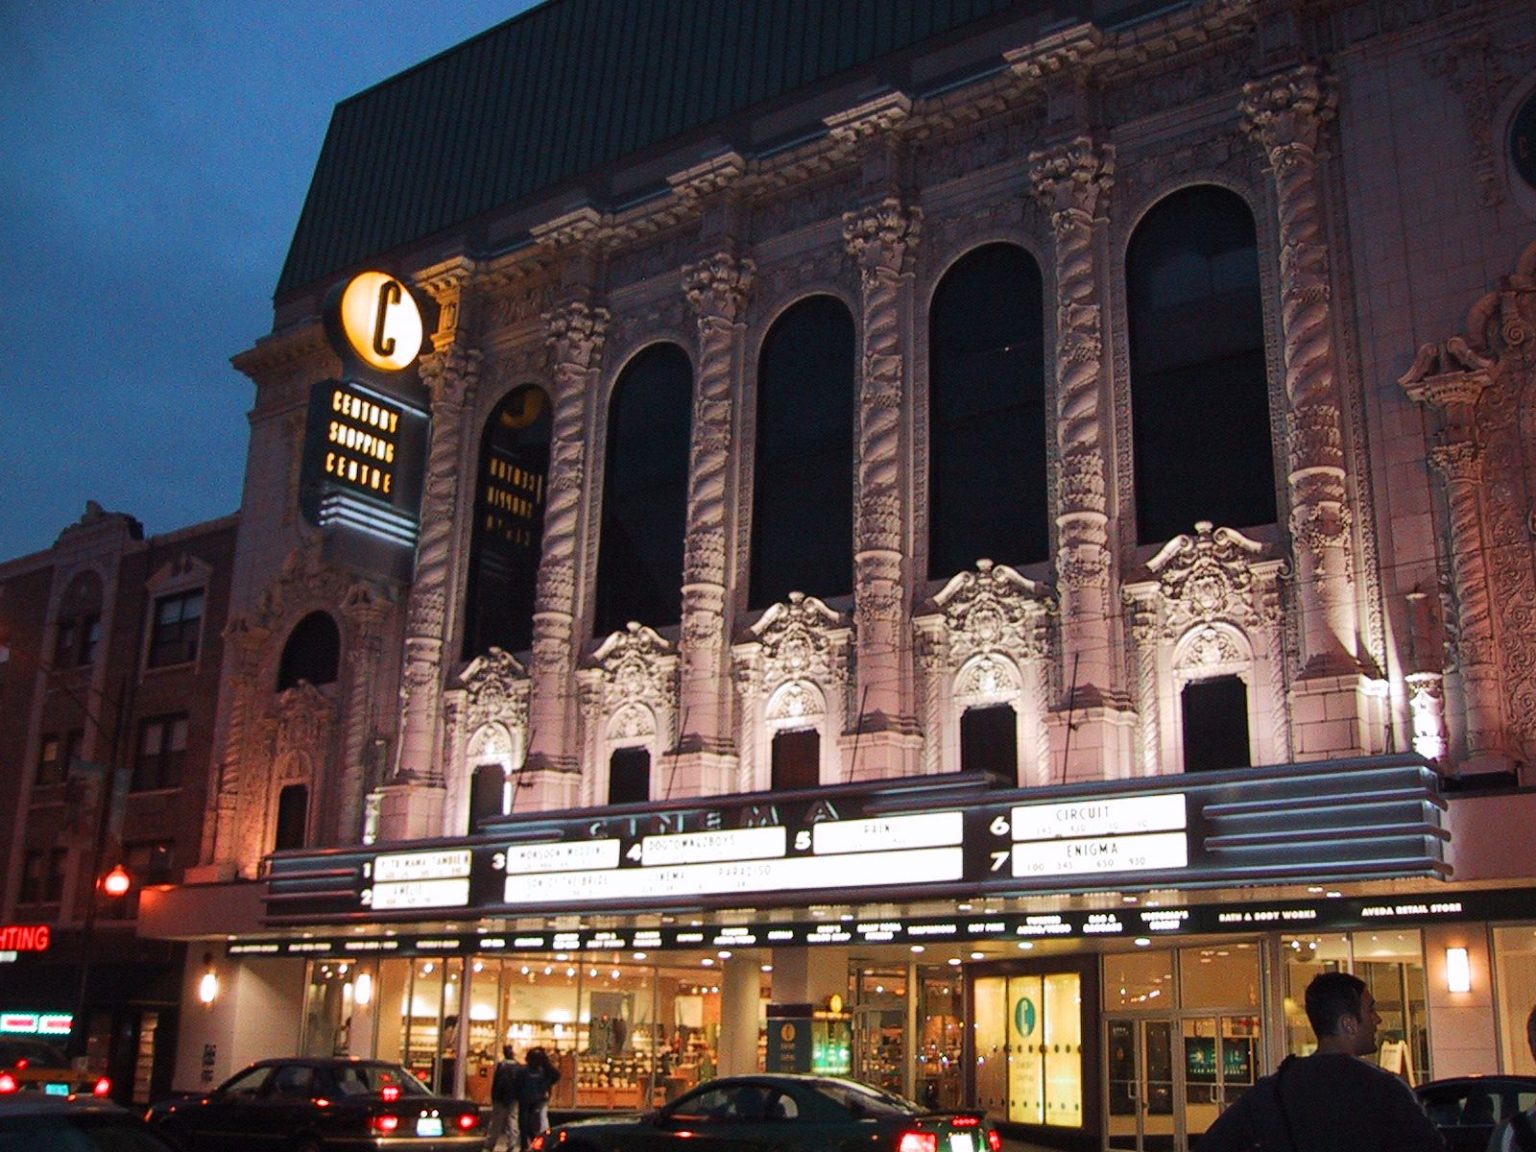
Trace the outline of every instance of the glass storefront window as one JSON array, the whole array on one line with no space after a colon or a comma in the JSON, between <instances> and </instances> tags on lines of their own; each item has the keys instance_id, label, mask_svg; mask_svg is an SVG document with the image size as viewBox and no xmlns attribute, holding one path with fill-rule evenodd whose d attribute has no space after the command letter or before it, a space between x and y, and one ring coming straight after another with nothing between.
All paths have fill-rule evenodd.
<instances>
[{"instance_id":1,"label":"glass storefront window","mask_svg":"<svg viewBox=\"0 0 1536 1152\"><path fill-rule=\"evenodd\" d=\"M1126 1010L1174 1010L1173 955L1169 950L1154 949L1131 952L1106 954L1103 959L1105 1009L1109 1011Z\"/></svg>"},{"instance_id":2,"label":"glass storefront window","mask_svg":"<svg viewBox=\"0 0 1536 1152\"><path fill-rule=\"evenodd\" d=\"M1082 976L1076 972L1046 972L1005 976L978 976L973 987L977 1104L995 1120L1078 1128L1083 1125L1082 1071Z\"/></svg>"},{"instance_id":3,"label":"glass storefront window","mask_svg":"<svg viewBox=\"0 0 1536 1152\"><path fill-rule=\"evenodd\" d=\"M1532 1056L1526 1035L1526 1021L1536 1002L1536 927L1526 925L1517 927L1497 927L1493 932L1495 966L1498 973L1497 992L1501 1070L1507 1073L1536 1075L1536 1059Z\"/></svg>"},{"instance_id":4,"label":"glass storefront window","mask_svg":"<svg viewBox=\"0 0 1536 1152\"><path fill-rule=\"evenodd\" d=\"M942 969L924 968L919 970L919 997L918 1012L920 1033L917 1054L917 1090L914 1094L919 1101L934 1109L956 1109L962 1107L963 989L963 983L959 973L947 967Z\"/></svg>"},{"instance_id":5,"label":"glass storefront window","mask_svg":"<svg viewBox=\"0 0 1536 1152\"><path fill-rule=\"evenodd\" d=\"M1259 1009L1261 999L1260 948L1255 942L1234 942L1179 949L1180 1003L1183 1008L1196 1009L1244 1006Z\"/></svg>"},{"instance_id":6,"label":"glass storefront window","mask_svg":"<svg viewBox=\"0 0 1536 1152\"><path fill-rule=\"evenodd\" d=\"M863 1082L904 1095L907 982L906 968L882 967L859 970L855 986L854 1029L857 1054L854 1075Z\"/></svg>"},{"instance_id":7,"label":"glass storefront window","mask_svg":"<svg viewBox=\"0 0 1536 1152\"><path fill-rule=\"evenodd\" d=\"M1076 973L1057 973L1044 976L1044 1037L1045 1123L1056 1126L1081 1127L1083 1122L1082 1079L1081 977Z\"/></svg>"}]
</instances>

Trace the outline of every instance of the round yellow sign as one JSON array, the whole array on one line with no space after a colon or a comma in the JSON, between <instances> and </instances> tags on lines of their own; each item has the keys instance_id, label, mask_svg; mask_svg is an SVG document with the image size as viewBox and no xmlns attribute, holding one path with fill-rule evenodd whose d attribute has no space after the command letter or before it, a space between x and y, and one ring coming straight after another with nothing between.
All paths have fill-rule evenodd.
<instances>
[{"instance_id":1,"label":"round yellow sign","mask_svg":"<svg viewBox=\"0 0 1536 1152\"><path fill-rule=\"evenodd\" d=\"M360 274L348 283L341 298L340 317L342 328L349 345L364 362L382 371L399 371L409 367L420 351L423 339L423 323L421 314L409 290L398 280L382 272L368 271Z\"/></svg>"}]
</instances>

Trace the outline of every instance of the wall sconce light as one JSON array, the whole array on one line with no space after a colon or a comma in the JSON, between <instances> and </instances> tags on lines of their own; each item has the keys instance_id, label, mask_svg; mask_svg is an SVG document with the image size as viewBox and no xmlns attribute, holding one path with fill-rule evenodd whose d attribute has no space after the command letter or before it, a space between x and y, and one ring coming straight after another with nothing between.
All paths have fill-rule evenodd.
<instances>
[{"instance_id":1,"label":"wall sconce light","mask_svg":"<svg viewBox=\"0 0 1536 1152\"><path fill-rule=\"evenodd\" d=\"M126 894L131 886L132 881L130 875L120 862L112 868L101 880L101 886L106 895L112 898L119 898Z\"/></svg>"},{"instance_id":2,"label":"wall sconce light","mask_svg":"<svg viewBox=\"0 0 1536 1152\"><path fill-rule=\"evenodd\" d=\"M1446 982L1448 991L1455 993L1469 992L1471 988L1470 962L1468 949L1464 947L1448 947L1446 951Z\"/></svg>"},{"instance_id":3,"label":"wall sconce light","mask_svg":"<svg viewBox=\"0 0 1536 1152\"><path fill-rule=\"evenodd\" d=\"M368 972L358 974L354 984L354 1004L363 1008L371 1003L373 991L373 978Z\"/></svg>"},{"instance_id":4,"label":"wall sconce light","mask_svg":"<svg viewBox=\"0 0 1536 1152\"><path fill-rule=\"evenodd\" d=\"M220 989L218 977L213 966L213 958L211 953L205 953L204 962L206 969L200 980L198 988L198 997L201 1003L210 1007L218 997Z\"/></svg>"}]
</instances>

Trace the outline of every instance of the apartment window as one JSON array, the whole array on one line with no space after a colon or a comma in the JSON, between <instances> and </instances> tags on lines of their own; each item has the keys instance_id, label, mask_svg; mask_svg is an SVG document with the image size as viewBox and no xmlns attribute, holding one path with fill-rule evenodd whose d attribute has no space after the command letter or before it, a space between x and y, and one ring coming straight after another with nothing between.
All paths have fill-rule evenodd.
<instances>
[{"instance_id":1,"label":"apartment window","mask_svg":"<svg viewBox=\"0 0 1536 1152\"><path fill-rule=\"evenodd\" d=\"M1247 688L1239 676L1221 676L1191 682L1181 691L1185 772L1215 771L1250 766Z\"/></svg>"},{"instance_id":2,"label":"apartment window","mask_svg":"<svg viewBox=\"0 0 1536 1152\"><path fill-rule=\"evenodd\" d=\"M63 739L60 765L62 776L67 778L71 772L75 762L83 757L85 732L83 728L72 728L65 733Z\"/></svg>"},{"instance_id":3,"label":"apartment window","mask_svg":"<svg viewBox=\"0 0 1536 1152\"><path fill-rule=\"evenodd\" d=\"M649 750L643 747L614 749L610 758L608 800L610 804L642 802L650 800L650 774L651 762Z\"/></svg>"},{"instance_id":4,"label":"apartment window","mask_svg":"<svg viewBox=\"0 0 1536 1152\"><path fill-rule=\"evenodd\" d=\"M99 614L92 613L80 620L78 643L76 651L76 664L83 667L93 664L100 639L101 621Z\"/></svg>"},{"instance_id":5,"label":"apartment window","mask_svg":"<svg viewBox=\"0 0 1536 1152\"><path fill-rule=\"evenodd\" d=\"M44 734L40 742L36 776L36 783L41 786L60 783L64 779L66 762L63 757L61 740L57 734Z\"/></svg>"},{"instance_id":6,"label":"apartment window","mask_svg":"<svg viewBox=\"0 0 1536 1152\"><path fill-rule=\"evenodd\" d=\"M150 668L191 662L197 658L204 605L204 594L202 589L159 598L155 601L153 626L148 661Z\"/></svg>"},{"instance_id":7,"label":"apartment window","mask_svg":"<svg viewBox=\"0 0 1536 1152\"><path fill-rule=\"evenodd\" d=\"M47 853L41 850L30 850L25 854L17 904L26 905L41 903L43 899Z\"/></svg>"},{"instance_id":8,"label":"apartment window","mask_svg":"<svg viewBox=\"0 0 1536 1152\"><path fill-rule=\"evenodd\" d=\"M141 791L177 787L181 785L187 745L188 719L187 714L172 714L147 718L142 721L133 774L132 786L134 791Z\"/></svg>"},{"instance_id":9,"label":"apartment window","mask_svg":"<svg viewBox=\"0 0 1536 1152\"><path fill-rule=\"evenodd\" d=\"M62 901L69 858L69 850L62 848L54 848L48 852L47 865L43 887L43 903L58 903Z\"/></svg>"},{"instance_id":10,"label":"apartment window","mask_svg":"<svg viewBox=\"0 0 1536 1152\"><path fill-rule=\"evenodd\" d=\"M800 789L817 787L820 783L819 743L821 734L815 729L778 731L773 738L771 760L771 785L774 790Z\"/></svg>"},{"instance_id":11,"label":"apartment window","mask_svg":"<svg viewBox=\"0 0 1536 1152\"><path fill-rule=\"evenodd\" d=\"M168 839L125 843L123 850L123 864L133 880L127 895L113 902L108 914L116 918L133 919L137 916L140 894L145 886L171 883L174 879L173 866L174 843Z\"/></svg>"}]
</instances>

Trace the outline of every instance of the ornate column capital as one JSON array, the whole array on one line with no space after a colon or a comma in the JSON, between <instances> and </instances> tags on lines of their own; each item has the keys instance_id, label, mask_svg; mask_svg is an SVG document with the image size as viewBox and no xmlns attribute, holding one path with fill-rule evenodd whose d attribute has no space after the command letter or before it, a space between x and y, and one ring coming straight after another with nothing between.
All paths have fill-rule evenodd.
<instances>
[{"instance_id":1,"label":"ornate column capital","mask_svg":"<svg viewBox=\"0 0 1536 1152\"><path fill-rule=\"evenodd\" d=\"M584 373L596 365L600 356L610 315L607 310L578 299L569 301L544 313L542 317L546 332L546 341L557 369Z\"/></svg>"},{"instance_id":2,"label":"ornate column capital","mask_svg":"<svg viewBox=\"0 0 1536 1152\"><path fill-rule=\"evenodd\" d=\"M1335 98L1331 87L1317 65L1304 65L1292 70L1245 84L1241 108L1244 130L1263 146L1275 168L1281 168L1298 153L1315 154L1321 125L1334 114Z\"/></svg>"},{"instance_id":3,"label":"ornate column capital","mask_svg":"<svg viewBox=\"0 0 1536 1152\"><path fill-rule=\"evenodd\" d=\"M885 197L878 204L843 214L843 238L848 251L859 264L862 280L867 288L884 279L901 275L907 254L918 241L921 231L922 211L914 206L906 206L897 197Z\"/></svg>"},{"instance_id":4,"label":"ornate column capital","mask_svg":"<svg viewBox=\"0 0 1536 1152\"><path fill-rule=\"evenodd\" d=\"M701 322L719 320L732 325L740 319L755 276L755 263L749 259L740 258L727 251L722 250L683 268L683 279L686 296Z\"/></svg>"},{"instance_id":5,"label":"ornate column capital","mask_svg":"<svg viewBox=\"0 0 1536 1152\"><path fill-rule=\"evenodd\" d=\"M1430 450L1430 462L1443 476L1447 484L1463 483L1478 483L1483 477L1483 453L1480 447L1470 440L1445 438Z\"/></svg>"},{"instance_id":6,"label":"ornate column capital","mask_svg":"<svg viewBox=\"0 0 1536 1152\"><path fill-rule=\"evenodd\" d=\"M421 358L419 374L430 395L434 412L443 407L461 407L470 399L478 383L483 357L480 351L454 342Z\"/></svg>"},{"instance_id":7,"label":"ornate column capital","mask_svg":"<svg viewBox=\"0 0 1536 1152\"><path fill-rule=\"evenodd\" d=\"M1030 175L1036 196L1049 212L1054 227L1059 233L1065 228L1090 225L1101 215L1101 201L1114 183L1115 155L1113 145L1096 143L1089 135L1080 135L1054 148L1037 151L1029 154Z\"/></svg>"}]
</instances>

